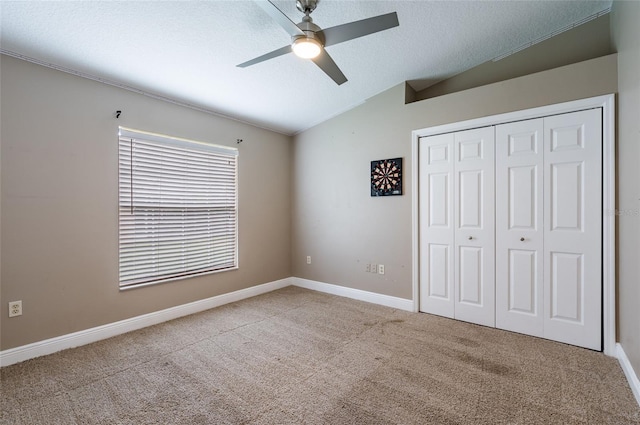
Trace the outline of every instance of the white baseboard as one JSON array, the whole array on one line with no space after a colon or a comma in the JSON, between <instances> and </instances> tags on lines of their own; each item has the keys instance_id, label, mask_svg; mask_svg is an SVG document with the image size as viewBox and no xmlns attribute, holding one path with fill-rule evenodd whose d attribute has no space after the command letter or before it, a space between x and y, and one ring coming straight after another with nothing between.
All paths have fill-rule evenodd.
<instances>
[{"instance_id":1,"label":"white baseboard","mask_svg":"<svg viewBox=\"0 0 640 425\"><path fill-rule=\"evenodd\" d=\"M413 300L406 299L365 291L327 283L320 282L301 278L293 277L292 285L304 288L363 301L381 305L407 311L413 311Z\"/></svg>"},{"instance_id":2,"label":"white baseboard","mask_svg":"<svg viewBox=\"0 0 640 425\"><path fill-rule=\"evenodd\" d=\"M622 368L638 404L640 407L640 381L622 347L620 343L616 343L616 351L617 357Z\"/></svg>"},{"instance_id":3,"label":"white baseboard","mask_svg":"<svg viewBox=\"0 0 640 425\"><path fill-rule=\"evenodd\" d=\"M206 310L226 304L238 301L292 285L292 277L279 280L193 302L108 324L41 341L6 350L0 352L0 366L6 366L44 355L51 354L66 349L80 346L153 325Z\"/></svg>"}]
</instances>

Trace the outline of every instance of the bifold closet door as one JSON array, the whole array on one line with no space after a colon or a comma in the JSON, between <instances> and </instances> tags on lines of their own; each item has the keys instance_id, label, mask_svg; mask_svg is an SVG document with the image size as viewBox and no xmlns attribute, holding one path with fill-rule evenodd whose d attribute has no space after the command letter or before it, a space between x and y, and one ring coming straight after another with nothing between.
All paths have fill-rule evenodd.
<instances>
[{"instance_id":1,"label":"bifold closet door","mask_svg":"<svg viewBox=\"0 0 640 425\"><path fill-rule=\"evenodd\" d=\"M454 270L454 287L455 295L454 318L487 326L495 326L495 210L494 183L495 161L494 142L495 138L493 126L454 133L455 154L454 203L455 239Z\"/></svg>"},{"instance_id":2,"label":"bifold closet door","mask_svg":"<svg viewBox=\"0 0 640 425\"><path fill-rule=\"evenodd\" d=\"M419 146L420 254L420 310L488 326L492 326L598 350L602 347L602 109L590 109L470 130L420 138Z\"/></svg>"},{"instance_id":3,"label":"bifold closet door","mask_svg":"<svg viewBox=\"0 0 640 425\"><path fill-rule=\"evenodd\" d=\"M602 184L602 130L600 109L594 109L496 126L496 327L594 349L601 350L601 293L602 289L601 262Z\"/></svg>"},{"instance_id":4,"label":"bifold closet door","mask_svg":"<svg viewBox=\"0 0 640 425\"><path fill-rule=\"evenodd\" d=\"M494 202L494 127L487 127L478 129L421 138L419 146L420 238L420 310L426 312L489 326L495 326Z\"/></svg>"},{"instance_id":5,"label":"bifold closet door","mask_svg":"<svg viewBox=\"0 0 640 425\"><path fill-rule=\"evenodd\" d=\"M421 138L419 144L419 162L420 256L420 311L454 318L454 208L454 135L451 133Z\"/></svg>"},{"instance_id":6,"label":"bifold closet door","mask_svg":"<svg viewBox=\"0 0 640 425\"><path fill-rule=\"evenodd\" d=\"M543 278L543 241L544 237L543 218L544 132L543 119L535 119L496 126L496 327L539 337L543 337Z\"/></svg>"},{"instance_id":7,"label":"bifold closet door","mask_svg":"<svg viewBox=\"0 0 640 425\"><path fill-rule=\"evenodd\" d=\"M544 271L544 337L597 350L601 350L602 250L602 122L600 108L548 117L544 119L544 182Z\"/></svg>"}]
</instances>

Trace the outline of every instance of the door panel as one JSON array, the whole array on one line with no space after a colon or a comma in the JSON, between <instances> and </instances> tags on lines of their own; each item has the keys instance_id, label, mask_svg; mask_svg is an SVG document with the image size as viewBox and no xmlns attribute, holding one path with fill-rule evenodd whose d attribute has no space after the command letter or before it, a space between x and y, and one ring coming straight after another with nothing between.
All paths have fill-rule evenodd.
<instances>
[{"instance_id":1,"label":"door panel","mask_svg":"<svg viewBox=\"0 0 640 425\"><path fill-rule=\"evenodd\" d=\"M476 138L474 139L460 141L458 145L459 158L459 162L481 159L483 158L484 150L483 144L484 140L481 138Z\"/></svg>"},{"instance_id":2,"label":"door panel","mask_svg":"<svg viewBox=\"0 0 640 425\"><path fill-rule=\"evenodd\" d=\"M550 272L551 282L551 303L550 307L551 315L551 319L573 322L583 325L584 286L583 255L578 253L567 253L551 252L551 268Z\"/></svg>"},{"instance_id":3,"label":"door panel","mask_svg":"<svg viewBox=\"0 0 640 425\"><path fill-rule=\"evenodd\" d=\"M508 225L510 230L526 230L535 231L537 226L537 209L538 204L537 181L538 168L534 165L514 166L508 169L508 181L509 189L508 198L509 220Z\"/></svg>"},{"instance_id":4,"label":"door panel","mask_svg":"<svg viewBox=\"0 0 640 425\"><path fill-rule=\"evenodd\" d=\"M584 141L585 137L584 132L584 123L578 123L576 124L562 124L558 127L552 128L549 129L550 147L550 151L554 153L561 152L581 150L585 149Z\"/></svg>"},{"instance_id":5,"label":"door panel","mask_svg":"<svg viewBox=\"0 0 640 425\"><path fill-rule=\"evenodd\" d=\"M453 134L446 134L422 138L419 142L419 177L420 225L420 286L419 290L420 304L420 311L454 318L454 238L453 199L454 141Z\"/></svg>"},{"instance_id":6,"label":"door panel","mask_svg":"<svg viewBox=\"0 0 640 425\"><path fill-rule=\"evenodd\" d=\"M460 303L471 304L477 306L482 306L483 279L482 272L482 248L463 246L459 246L459 271Z\"/></svg>"},{"instance_id":7,"label":"door panel","mask_svg":"<svg viewBox=\"0 0 640 425\"><path fill-rule=\"evenodd\" d=\"M459 228L477 229L482 226L482 206L483 188L482 184L483 170L474 170L459 172L459 193L458 204L460 221Z\"/></svg>"},{"instance_id":8,"label":"door panel","mask_svg":"<svg viewBox=\"0 0 640 425\"><path fill-rule=\"evenodd\" d=\"M535 119L496 126L496 327L536 336L543 336L543 258L543 198L542 194L543 180L543 119Z\"/></svg>"},{"instance_id":9,"label":"door panel","mask_svg":"<svg viewBox=\"0 0 640 425\"><path fill-rule=\"evenodd\" d=\"M583 161L575 162L554 163L550 164L550 179L551 201L550 205L551 213L551 230L582 231L582 227L584 210L583 197L583 189L582 185L584 181L583 169Z\"/></svg>"},{"instance_id":10,"label":"door panel","mask_svg":"<svg viewBox=\"0 0 640 425\"><path fill-rule=\"evenodd\" d=\"M454 196L455 212L454 216L456 255L454 259L455 267L455 310L454 318L488 326L495 326L495 275L494 252L495 235L494 216L494 127L486 127L454 133L455 156L458 160L454 165L455 187Z\"/></svg>"},{"instance_id":11,"label":"door panel","mask_svg":"<svg viewBox=\"0 0 640 425\"><path fill-rule=\"evenodd\" d=\"M449 282L451 281L447 266L449 263L449 251L450 247L448 245L432 244L428 244L428 261L427 265L429 272L428 282L430 283L427 288L429 297L434 297L444 299L445 301L450 300Z\"/></svg>"},{"instance_id":12,"label":"door panel","mask_svg":"<svg viewBox=\"0 0 640 425\"><path fill-rule=\"evenodd\" d=\"M535 316L538 312L538 305L540 298L536 295L539 288L537 272L537 251L510 249L508 253L509 257L508 292L508 311L523 314Z\"/></svg>"},{"instance_id":13,"label":"door panel","mask_svg":"<svg viewBox=\"0 0 640 425\"><path fill-rule=\"evenodd\" d=\"M451 228L448 211L450 202L450 177L449 173L433 173L428 176L429 182L429 206L428 210L429 216L429 226L434 227L436 226L446 228Z\"/></svg>"},{"instance_id":14,"label":"door panel","mask_svg":"<svg viewBox=\"0 0 640 425\"><path fill-rule=\"evenodd\" d=\"M518 157L522 156L529 157L534 156L541 151L540 140L539 141L540 136L536 131L539 120L531 120L526 122L507 124L504 128L511 129L507 138L502 142L506 142L508 151L507 157ZM510 133L514 129L519 129L520 133Z\"/></svg>"},{"instance_id":15,"label":"door panel","mask_svg":"<svg viewBox=\"0 0 640 425\"><path fill-rule=\"evenodd\" d=\"M427 147L428 156L428 160L426 162L427 165L442 164L448 164L450 160L451 155L449 151L451 147L446 143L442 144L438 144L431 146Z\"/></svg>"},{"instance_id":16,"label":"door panel","mask_svg":"<svg viewBox=\"0 0 640 425\"><path fill-rule=\"evenodd\" d=\"M599 108L545 118L545 202L550 206L545 209L544 290L545 317L544 322L544 337L597 350L601 350L601 293L602 287L601 266L602 262L601 245L602 199L602 135L601 112Z\"/></svg>"}]
</instances>

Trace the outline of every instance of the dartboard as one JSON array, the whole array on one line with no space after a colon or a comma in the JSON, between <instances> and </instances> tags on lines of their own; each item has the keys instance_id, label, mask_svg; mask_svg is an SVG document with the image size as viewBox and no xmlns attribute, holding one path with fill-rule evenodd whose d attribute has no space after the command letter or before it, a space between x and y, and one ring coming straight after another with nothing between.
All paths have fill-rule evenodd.
<instances>
[{"instance_id":1,"label":"dartboard","mask_svg":"<svg viewBox=\"0 0 640 425\"><path fill-rule=\"evenodd\" d=\"M402 158L397 158L393 159L371 161L371 196L379 196L402 195Z\"/></svg>"}]
</instances>

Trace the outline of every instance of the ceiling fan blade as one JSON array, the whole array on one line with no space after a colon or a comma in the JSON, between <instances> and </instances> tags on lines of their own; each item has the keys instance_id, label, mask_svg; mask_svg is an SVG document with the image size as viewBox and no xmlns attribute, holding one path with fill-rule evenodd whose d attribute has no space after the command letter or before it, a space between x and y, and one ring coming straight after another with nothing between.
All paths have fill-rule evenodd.
<instances>
[{"instance_id":1,"label":"ceiling fan blade","mask_svg":"<svg viewBox=\"0 0 640 425\"><path fill-rule=\"evenodd\" d=\"M310 59L319 67L331 78L339 85L344 84L347 80L346 76L345 76L327 52L323 49L318 57Z\"/></svg>"},{"instance_id":2,"label":"ceiling fan blade","mask_svg":"<svg viewBox=\"0 0 640 425\"><path fill-rule=\"evenodd\" d=\"M292 52L291 45L287 45L278 49L260 56L246 62L237 65L237 67L244 68L264 61L286 54Z\"/></svg>"},{"instance_id":3,"label":"ceiling fan blade","mask_svg":"<svg viewBox=\"0 0 640 425\"><path fill-rule=\"evenodd\" d=\"M332 27L324 29L318 32L323 33L325 41L324 46L329 46L357 38L398 26L399 24L396 11L388 14L382 15Z\"/></svg>"},{"instance_id":4,"label":"ceiling fan blade","mask_svg":"<svg viewBox=\"0 0 640 425\"><path fill-rule=\"evenodd\" d=\"M279 9L270 1L266 0L253 0L268 14L281 26L285 29L290 36L304 35L301 29L292 21Z\"/></svg>"}]
</instances>

